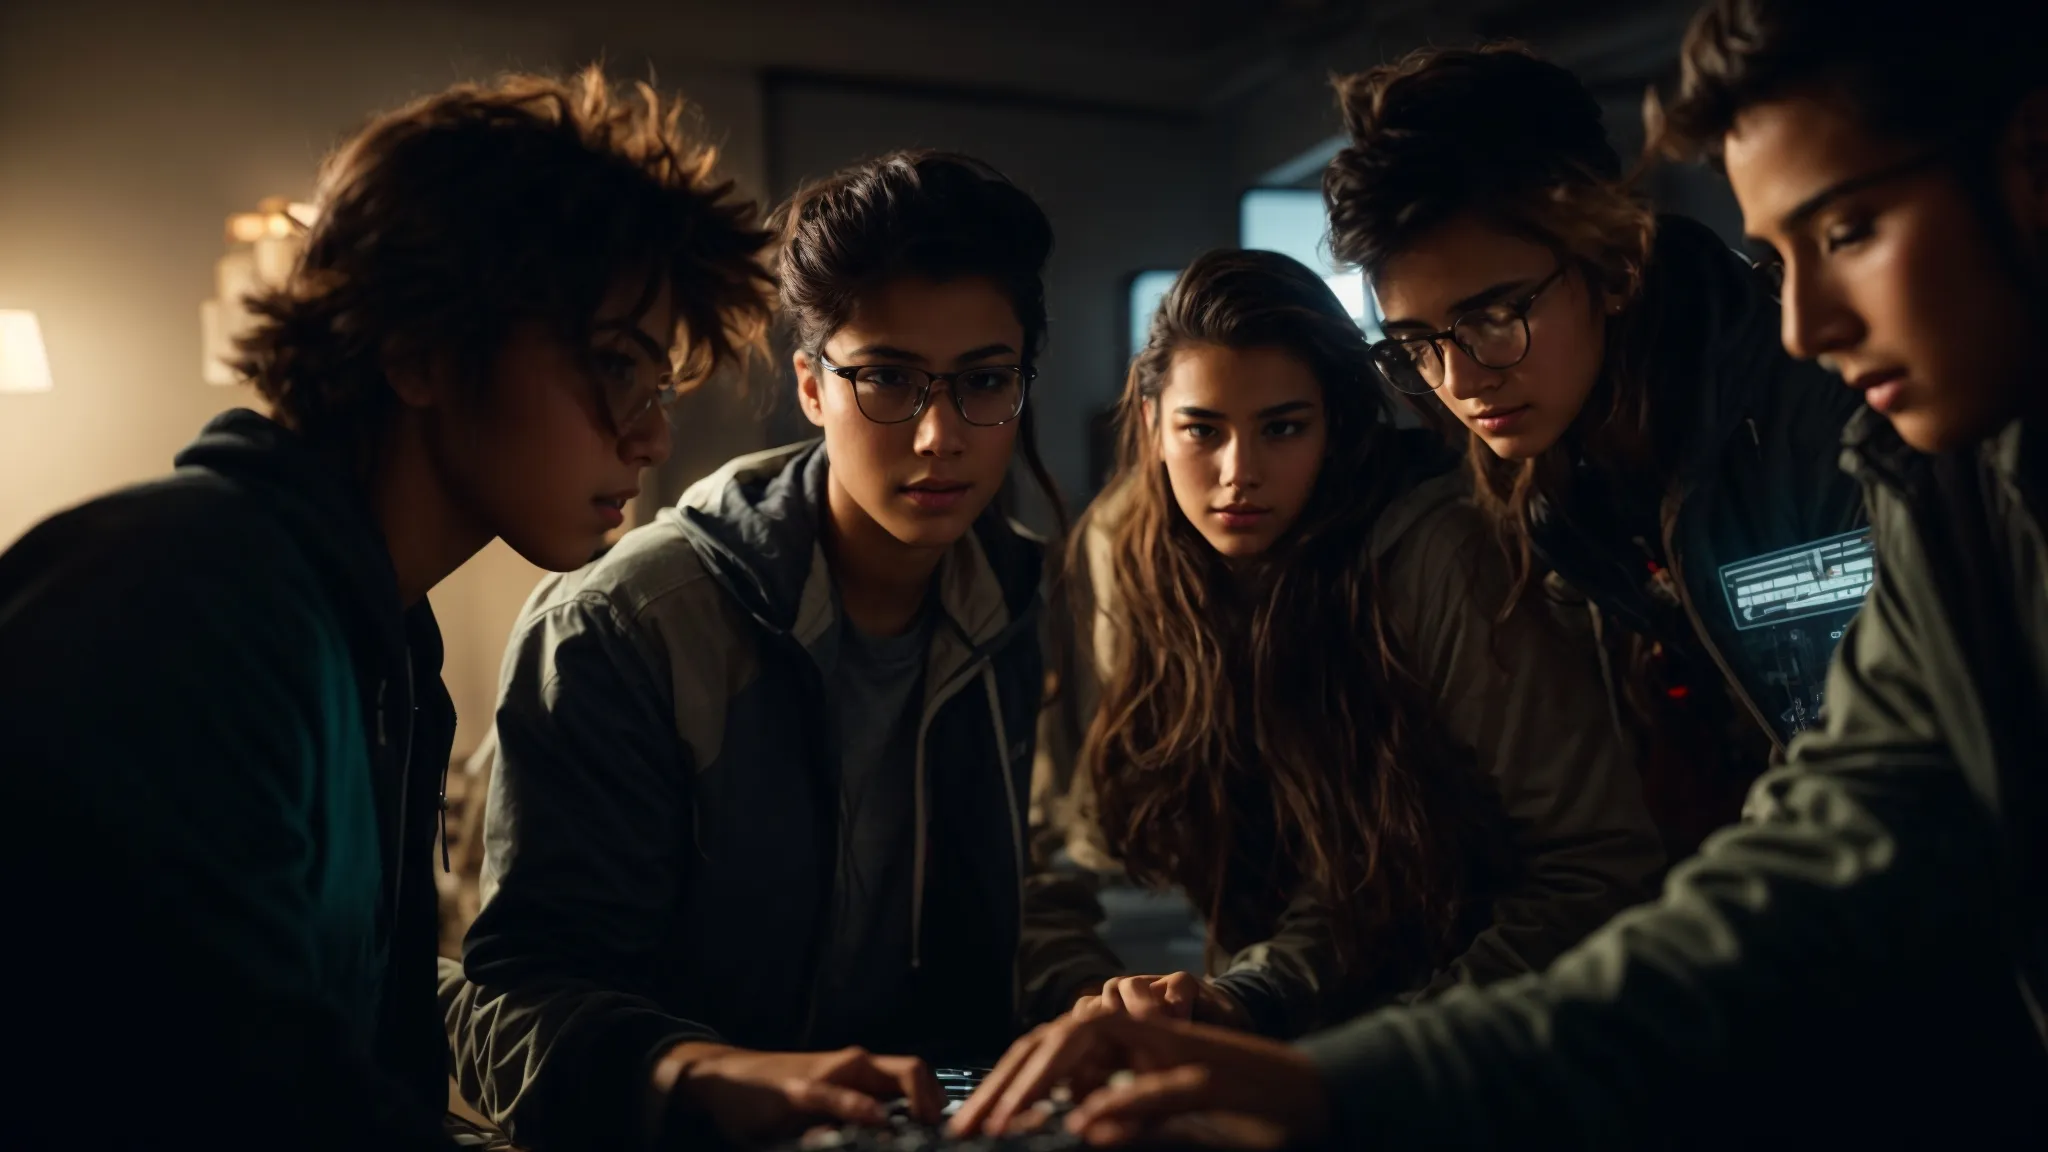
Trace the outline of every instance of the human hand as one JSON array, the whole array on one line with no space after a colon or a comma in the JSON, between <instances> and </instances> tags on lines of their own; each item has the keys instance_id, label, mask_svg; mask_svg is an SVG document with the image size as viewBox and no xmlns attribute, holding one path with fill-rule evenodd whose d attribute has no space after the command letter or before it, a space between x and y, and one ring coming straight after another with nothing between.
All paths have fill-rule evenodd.
<instances>
[{"instance_id":1,"label":"human hand","mask_svg":"<svg viewBox=\"0 0 2048 1152\"><path fill-rule=\"evenodd\" d=\"M1084 1018L1105 1012L1123 1012L1140 1019L1167 1019L1190 1020L1241 1029L1249 1027L1249 1018L1234 997L1210 981L1184 971L1162 976L1138 975L1107 980L1100 993L1081 996L1069 1013Z\"/></svg>"},{"instance_id":2,"label":"human hand","mask_svg":"<svg viewBox=\"0 0 2048 1152\"><path fill-rule=\"evenodd\" d=\"M1194 1121L1203 1121L1202 1142L1242 1147L1266 1147L1320 1141L1330 1128L1330 1102L1322 1079L1305 1056L1289 1046L1239 1032L1172 1020L1141 1020L1128 1013L1107 1011L1086 1017L1070 1015L1038 1029L1016 1042L952 1120L948 1131L955 1136L1028 1128L1035 1118L1036 1106L1062 1084L1084 1099L1067 1118L1067 1127L1094 1145L1119 1144L1155 1136L1190 1137Z\"/></svg>"},{"instance_id":3,"label":"human hand","mask_svg":"<svg viewBox=\"0 0 2048 1152\"><path fill-rule=\"evenodd\" d=\"M876 1056L856 1047L829 1052L761 1052L699 1042L687 1042L670 1049L655 1066L655 1089L667 1107L704 1112L727 1138L746 1144L794 1132L819 1121L881 1125L887 1120L884 1101L904 1097L914 1118L936 1125L945 1103L939 1084L924 1062L914 1057Z\"/></svg>"}]
</instances>

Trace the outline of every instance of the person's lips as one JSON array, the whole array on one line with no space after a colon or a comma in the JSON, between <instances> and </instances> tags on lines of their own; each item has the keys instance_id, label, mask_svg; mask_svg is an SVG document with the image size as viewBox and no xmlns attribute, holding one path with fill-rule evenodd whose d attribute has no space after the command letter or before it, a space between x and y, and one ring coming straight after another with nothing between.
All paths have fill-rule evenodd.
<instances>
[{"instance_id":1,"label":"person's lips","mask_svg":"<svg viewBox=\"0 0 2048 1152\"><path fill-rule=\"evenodd\" d=\"M962 501L973 486L966 482L935 479L928 479L913 482L902 486L900 490L903 495L920 508L928 511L941 512L952 509Z\"/></svg>"},{"instance_id":2,"label":"person's lips","mask_svg":"<svg viewBox=\"0 0 2048 1152\"><path fill-rule=\"evenodd\" d=\"M1245 502L1235 502L1212 510L1228 531L1244 531L1257 529L1273 511L1268 507Z\"/></svg>"},{"instance_id":3,"label":"person's lips","mask_svg":"<svg viewBox=\"0 0 2048 1152\"><path fill-rule=\"evenodd\" d=\"M1873 409L1881 413L1888 413L1898 406L1903 388L1908 379L1904 370L1894 368L1867 371L1846 379L1848 386L1861 393L1866 403Z\"/></svg>"},{"instance_id":4,"label":"person's lips","mask_svg":"<svg viewBox=\"0 0 2048 1152\"><path fill-rule=\"evenodd\" d=\"M600 517L607 528L615 528L623 524L625 506L638 495L637 490L624 490L610 494L594 497L592 502L598 508Z\"/></svg>"},{"instance_id":5,"label":"person's lips","mask_svg":"<svg viewBox=\"0 0 2048 1152\"><path fill-rule=\"evenodd\" d=\"M1480 410L1473 418L1482 431L1490 435L1509 434L1522 424L1534 409L1528 404L1498 406Z\"/></svg>"}]
</instances>

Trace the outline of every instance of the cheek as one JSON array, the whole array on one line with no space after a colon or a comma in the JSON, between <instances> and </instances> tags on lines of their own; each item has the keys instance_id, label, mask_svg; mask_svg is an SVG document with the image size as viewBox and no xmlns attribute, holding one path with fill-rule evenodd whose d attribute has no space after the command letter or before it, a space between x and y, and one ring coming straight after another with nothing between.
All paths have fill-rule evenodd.
<instances>
[{"instance_id":1,"label":"cheek","mask_svg":"<svg viewBox=\"0 0 2048 1152\"><path fill-rule=\"evenodd\" d=\"M1215 471L1205 454L1199 453L1179 445L1171 445L1163 455L1163 460L1176 501L1184 508L1206 504L1208 494L1215 485Z\"/></svg>"},{"instance_id":2,"label":"cheek","mask_svg":"<svg viewBox=\"0 0 2048 1152\"><path fill-rule=\"evenodd\" d=\"M506 514L544 519L549 508L571 502L581 505L599 492L609 458L615 456L607 438L593 426L590 413L576 403L568 382L534 374L499 379L484 419L469 425L478 431L464 438L476 474L487 479L492 491L487 499Z\"/></svg>"},{"instance_id":3,"label":"cheek","mask_svg":"<svg viewBox=\"0 0 2048 1152\"><path fill-rule=\"evenodd\" d=\"M1018 426L1014 421L1010 424L991 427L968 427L969 446L968 455L976 479L991 488L999 484L1007 473L1014 457Z\"/></svg>"},{"instance_id":4,"label":"cheek","mask_svg":"<svg viewBox=\"0 0 2048 1152\"><path fill-rule=\"evenodd\" d=\"M1572 302L1572 315L1561 323L1554 322L1532 333L1528 355L1513 371L1527 399L1549 408L1575 413L1590 392L1604 360L1602 328L1598 321L1583 315L1583 302Z\"/></svg>"}]
</instances>

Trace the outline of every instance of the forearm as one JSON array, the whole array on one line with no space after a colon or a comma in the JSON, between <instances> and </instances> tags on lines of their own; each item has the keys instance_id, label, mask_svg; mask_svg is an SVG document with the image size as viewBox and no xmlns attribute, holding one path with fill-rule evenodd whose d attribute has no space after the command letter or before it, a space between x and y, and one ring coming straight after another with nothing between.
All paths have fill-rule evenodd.
<instances>
[{"instance_id":1,"label":"forearm","mask_svg":"<svg viewBox=\"0 0 2048 1152\"><path fill-rule=\"evenodd\" d=\"M1671 1118L1730 1125L1765 1125L1777 1109L1838 1090L1866 1094L1885 1077L1910 1082L1900 1068L1934 1075L1935 1051L1969 1052L1972 1035L1996 1028L1996 994L1985 994L1967 953L1997 952L1985 903L1993 863L1966 831L1979 820L1958 780L1912 794L1860 796L1832 781L1787 776L1775 782L1778 804L1795 811L1793 819L1726 830L1677 871L1662 901L1623 915L1543 973L1479 990L1456 990L1423 1007L1383 1012L1304 1042L1331 1085L1345 1132L1386 1146L1491 1147L1508 1138L1534 1146L1641 1146L1668 1137ZM1906 837L1887 830L1900 821L1918 826ZM1901 945L1940 940L1939 949Z\"/></svg>"},{"instance_id":2,"label":"forearm","mask_svg":"<svg viewBox=\"0 0 2048 1152\"><path fill-rule=\"evenodd\" d=\"M717 1032L705 1025L673 1016L645 997L605 988L586 980L528 978L481 984L467 982L446 1004L455 1071L462 1096L526 1147L543 1150L616 1148L641 1135L659 1100L657 1077L662 1056L677 1045L691 1041L719 1043Z\"/></svg>"},{"instance_id":3,"label":"forearm","mask_svg":"<svg viewBox=\"0 0 2048 1152\"><path fill-rule=\"evenodd\" d=\"M1098 934L1104 916L1096 894L1100 883L1092 874L1045 872L1026 878L1024 898L1024 919L1017 962L1022 994L1022 1025L1029 1027L1066 1013L1080 996L1098 991L1106 981L1127 974L1124 965Z\"/></svg>"}]
</instances>

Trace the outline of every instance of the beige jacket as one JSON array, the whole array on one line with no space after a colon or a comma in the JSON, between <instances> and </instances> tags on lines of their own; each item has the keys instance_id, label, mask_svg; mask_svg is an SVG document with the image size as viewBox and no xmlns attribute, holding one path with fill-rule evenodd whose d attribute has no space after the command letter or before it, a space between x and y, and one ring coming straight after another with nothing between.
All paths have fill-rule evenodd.
<instances>
[{"instance_id":1,"label":"beige jacket","mask_svg":"<svg viewBox=\"0 0 2048 1152\"><path fill-rule=\"evenodd\" d=\"M1481 984L1540 968L1621 910L1652 897L1665 860L1633 762L1612 721L1591 641L1534 596L1497 628L1491 622L1506 594L1507 569L1482 514L1470 504L1462 471L1427 480L1392 503L1377 521L1369 545L1378 565L1396 639L1420 682L1434 687L1440 718L1455 741L1470 748L1500 792L1517 864L1513 885L1495 898L1490 923L1452 963L1398 997L1421 999L1460 984ZM1112 502L1089 517L1087 580L1071 591L1078 654L1071 689L1042 719L1034 784L1034 815L1061 834L1075 861L1102 872L1119 870L1091 816L1090 787L1079 749L1105 673L1115 667L1125 636L1115 604L1105 601L1109 580L1108 536L1118 510ZM1328 1023L1339 980L1325 905L1307 893L1283 910L1272 938L1244 949L1209 974L1243 1004L1258 1031L1291 1038Z\"/></svg>"}]
</instances>

